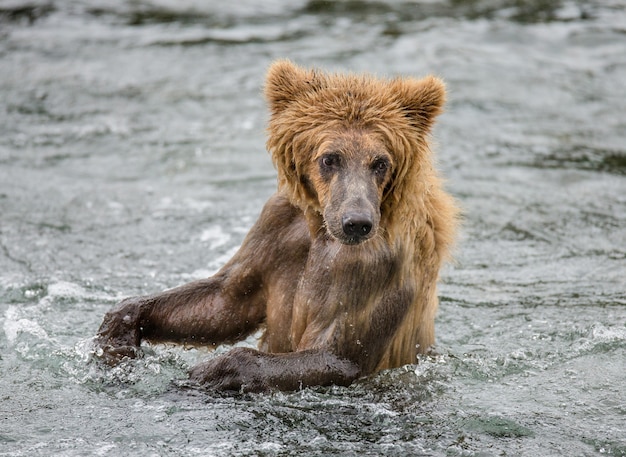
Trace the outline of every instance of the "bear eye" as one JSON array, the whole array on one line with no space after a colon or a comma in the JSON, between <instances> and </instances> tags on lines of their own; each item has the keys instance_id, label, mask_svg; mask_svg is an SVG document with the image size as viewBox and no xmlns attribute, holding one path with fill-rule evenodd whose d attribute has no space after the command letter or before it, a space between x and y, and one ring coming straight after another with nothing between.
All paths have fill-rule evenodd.
<instances>
[{"instance_id":1,"label":"bear eye","mask_svg":"<svg viewBox=\"0 0 626 457\"><path fill-rule=\"evenodd\" d=\"M389 167L389 161L384 158L380 158L376 160L375 160L373 164L372 165L372 169L376 174L381 175L385 175Z\"/></svg>"},{"instance_id":2,"label":"bear eye","mask_svg":"<svg viewBox=\"0 0 626 457\"><path fill-rule=\"evenodd\" d=\"M320 161L322 168L329 170L330 169L335 168L339 166L340 160L339 156L336 154L325 154L320 160Z\"/></svg>"}]
</instances>

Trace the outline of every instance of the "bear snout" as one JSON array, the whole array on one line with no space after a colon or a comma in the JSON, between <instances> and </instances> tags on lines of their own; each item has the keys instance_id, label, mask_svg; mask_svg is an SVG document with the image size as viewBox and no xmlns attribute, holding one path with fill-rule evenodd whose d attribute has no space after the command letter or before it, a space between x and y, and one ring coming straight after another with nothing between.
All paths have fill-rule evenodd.
<instances>
[{"instance_id":1,"label":"bear snout","mask_svg":"<svg viewBox=\"0 0 626 457\"><path fill-rule=\"evenodd\" d=\"M343 214L342 221L342 227L344 234L351 239L355 239L357 242L368 235L372 229L374 223L372 218L369 214L354 212Z\"/></svg>"},{"instance_id":2,"label":"bear snout","mask_svg":"<svg viewBox=\"0 0 626 457\"><path fill-rule=\"evenodd\" d=\"M359 205L343 205L350 207L338 210L332 206L326 209L323 215L327 232L336 240L345 245L358 245L372 238L377 232L380 220L380 215L369 208L363 208L363 204Z\"/></svg>"}]
</instances>

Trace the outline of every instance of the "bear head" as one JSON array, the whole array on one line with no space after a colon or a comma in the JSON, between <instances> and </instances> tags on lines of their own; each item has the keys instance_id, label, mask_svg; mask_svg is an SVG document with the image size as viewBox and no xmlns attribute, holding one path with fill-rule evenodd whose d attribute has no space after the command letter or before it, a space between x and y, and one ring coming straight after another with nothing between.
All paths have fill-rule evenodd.
<instances>
[{"instance_id":1,"label":"bear head","mask_svg":"<svg viewBox=\"0 0 626 457\"><path fill-rule=\"evenodd\" d=\"M309 219L322 219L318 227L311 223L312 230L325 229L330 236L346 245L359 244L379 234L393 214L412 193L427 192L431 161L427 138L436 116L441 112L445 99L445 88L441 80L434 77L383 80L366 75L330 74L301 68L286 60L274 62L268 71L265 91L271 113L267 146L278 172L279 190L284 192L293 204L301 208Z\"/></svg>"}]
</instances>

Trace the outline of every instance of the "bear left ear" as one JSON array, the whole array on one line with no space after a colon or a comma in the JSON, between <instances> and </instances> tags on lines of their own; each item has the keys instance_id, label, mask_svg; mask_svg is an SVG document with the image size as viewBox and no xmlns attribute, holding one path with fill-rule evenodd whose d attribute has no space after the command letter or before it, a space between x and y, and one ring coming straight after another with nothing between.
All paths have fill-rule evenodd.
<instances>
[{"instance_id":1,"label":"bear left ear","mask_svg":"<svg viewBox=\"0 0 626 457\"><path fill-rule=\"evenodd\" d=\"M300 95L306 91L313 90L321 84L320 76L313 71L304 69L285 59L274 62L270 67L267 74L265 88L264 92L273 115L283 110Z\"/></svg>"},{"instance_id":2,"label":"bear left ear","mask_svg":"<svg viewBox=\"0 0 626 457\"><path fill-rule=\"evenodd\" d=\"M446 94L445 85L442 80L433 76L429 76L419 80L413 79L406 79L396 80L393 89L398 95L402 107L408 118L420 129L425 133L429 132L437 116L442 113L446 98Z\"/></svg>"}]
</instances>

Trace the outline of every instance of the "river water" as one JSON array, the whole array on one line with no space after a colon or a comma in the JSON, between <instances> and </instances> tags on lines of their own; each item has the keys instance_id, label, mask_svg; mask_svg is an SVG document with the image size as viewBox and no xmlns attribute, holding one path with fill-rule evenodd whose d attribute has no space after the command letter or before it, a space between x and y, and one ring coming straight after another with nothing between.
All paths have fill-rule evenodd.
<instances>
[{"instance_id":1,"label":"river water","mask_svg":"<svg viewBox=\"0 0 626 457\"><path fill-rule=\"evenodd\" d=\"M301 456L489 456L626 455L626 5L621 1L466 0L390 1L236 1L165 0L1 1L0 6L0 455L7 456ZM184 385L187 367L212 355L204 350L155 345L144 358L109 370L91 361L91 342L105 312L123 297L154 292L212 274L234 252L275 186L275 172L263 145L267 113L261 93L265 70L273 59L283 57L332 70L366 71L384 76L438 74L448 82L450 102L435 131L439 165L465 213L455 263L442 271L441 304L436 324L438 356L366 379L346 388L316 388L299 392L229 397L191 390Z\"/></svg>"}]
</instances>

